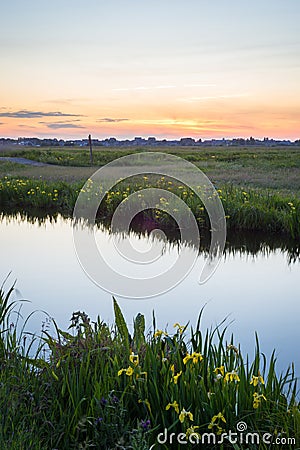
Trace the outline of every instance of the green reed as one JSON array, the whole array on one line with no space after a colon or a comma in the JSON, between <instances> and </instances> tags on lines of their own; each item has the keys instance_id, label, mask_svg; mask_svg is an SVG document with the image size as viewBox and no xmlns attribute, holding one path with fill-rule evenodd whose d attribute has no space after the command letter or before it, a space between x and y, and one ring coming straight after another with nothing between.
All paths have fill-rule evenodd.
<instances>
[{"instance_id":1,"label":"green reed","mask_svg":"<svg viewBox=\"0 0 300 450\"><path fill-rule=\"evenodd\" d=\"M119 306L114 299L115 325L110 327L98 318L94 323L85 313L78 311L73 313L68 331L63 331L53 322L54 332L44 329L41 338L32 337L15 324L15 312L20 319L19 304L11 300L12 288L5 294L2 286L0 293L0 447L7 449L70 449L75 448L120 449L147 449L156 442L157 435L166 428L170 432L183 433L187 440L186 448L195 448L187 439L193 432L195 437L212 432L216 437L235 429L239 421L245 421L250 432L270 433L275 440L277 436L299 440L300 413L297 392L297 383L292 365L285 373L277 374L275 353L267 360L260 350L257 336L254 360L243 356L233 336L228 336L225 325L203 331L201 326L202 310L196 327L190 329L184 324L174 324L172 333L156 329L154 317L152 331L146 332L144 315L136 315L131 336ZM215 448L265 449L269 446L252 444L242 445L230 444L227 440L222 444L208 447ZM177 443L157 448L181 448ZM297 448L292 444L284 448Z\"/></svg>"}]
</instances>

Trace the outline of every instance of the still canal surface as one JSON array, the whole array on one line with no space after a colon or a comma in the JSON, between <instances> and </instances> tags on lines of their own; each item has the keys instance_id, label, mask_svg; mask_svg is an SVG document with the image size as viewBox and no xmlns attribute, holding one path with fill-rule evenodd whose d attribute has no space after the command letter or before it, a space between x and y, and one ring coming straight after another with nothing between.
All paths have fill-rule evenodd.
<instances>
[{"instance_id":1,"label":"still canal surface","mask_svg":"<svg viewBox=\"0 0 300 450\"><path fill-rule=\"evenodd\" d=\"M167 329L171 334L174 322L195 325L200 310L206 303L202 321L202 328L214 327L227 317L228 339L233 332L235 345L240 344L242 351L252 357L255 344L255 332L258 333L262 352L269 358L273 349L276 350L279 371L284 371L291 362L295 363L297 376L300 372L300 358L299 354L300 330L299 322L300 312L299 290L300 284L300 268L299 251L285 243L269 242L265 243L258 237L253 235L249 240L240 238L238 243L230 242L215 274L203 285L198 284L199 273L205 259L205 254L200 251L195 265L187 277L177 286L165 294L149 299L137 300L117 298L128 324L132 324L132 320L139 312L145 314L147 327L151 329L153 309L155 313L157 328ZM54 318L61 329L67 329L72 312L79 310L84 311L94 320L99 315L106 322L113 324L112 297L92 282L82 269L77 259L73 243L72 220L59 216L55 219L47 218L43 220L27 220L18 215L2 215L0 221L0 285L10 271L11 273L5 285L7 289L16 280L16 297L31 300L23 306L23 317L35 310L39 311L32 316L27 325L26 330L39 332L45 319L44 311ZM110 232L101 227L97 232L97 242L113 256L113 241ZM165 248L164 255L160 263L163 267L178 256L178 246L168 243ZM131 238L141 250L149 245L149 237L133 234Z\"/></svg>"}]
</instances>

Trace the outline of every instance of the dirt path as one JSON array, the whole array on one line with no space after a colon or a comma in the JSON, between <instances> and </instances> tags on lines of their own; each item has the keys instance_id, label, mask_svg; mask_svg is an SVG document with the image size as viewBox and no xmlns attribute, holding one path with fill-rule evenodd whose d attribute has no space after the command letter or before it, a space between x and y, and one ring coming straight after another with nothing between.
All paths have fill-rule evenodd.
<instances>
[{"instance_id":1,"label":"dirt path","mask_svg":"<svg viewBox=\"0 0 300 450\"><path fill-rule=\"evenodd\" d=\"M25 165L36 166L47 166L48 164L32 160L26 158L18 157L0 157L0 161L7 161Z\"/></svg>"}]
</instances>

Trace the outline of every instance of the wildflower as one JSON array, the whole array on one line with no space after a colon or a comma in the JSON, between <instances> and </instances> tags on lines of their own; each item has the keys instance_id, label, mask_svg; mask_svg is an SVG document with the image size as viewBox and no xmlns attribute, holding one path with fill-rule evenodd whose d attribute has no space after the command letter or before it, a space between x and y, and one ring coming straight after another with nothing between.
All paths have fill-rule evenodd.
<instances>
[{"instance_id":1,"label":"wildflower","mask_svg":"<svg viewBox=\"0 0 300 450\"><path fill-rule=\"evenodd\" d=\"M209 425L208 424L208 429L214 429L216 434L219 435L224 431L220 424L222 422L226 423L226 419L225 418L221 412L220 411L217 415L213 416Z\"/></svg>"},{"instance_id":2,"label":"wildflower","mask_svg":"<svg viewBox=\"0 0 300 450\"><path fill-rule=\"evenodd\" d=\"M167 336L167 333L162 330L157 330L154 334L154 338L161 337L163 335Z\"/></svg>"},{"instance_id":3,"label":"wildflower","mask_svg":"<svg viewBox=\"0 0 300 450\"><path fill-rule=\"evenodd\" d=\"M220 420L224 422L225 423L226 423L226 419L225 418L221 412L220 412L216 415L214 415L211 421L212 425L213 424L217 421L219 422Z\"/></svg>"},{"instance_id":4,"label":"wildflower","mask_svg":"<svg viewBox=\"0 0 300 450\"><path fill-rule=\"evenodd\" d=\"M255 388L258 384L263 384L263 385L265 384L264 381L263 377L262 377L259 372L257 377L253 375L251 380L250 383L251 385L252 383Z\"/></svg>"},{"instance_id":5,"label":"wildflower","mask_svg":"<svg viewBox=\"0 0 300 450\"><path fill-rule=\"evenodd\" d=\"M182 409L181 413L179 415L179 419L182 424L187 417L190 421L193 421L193 414L190 412L189 412L184 409Z\"/></svg>"},{"instance_id":6,"label":"wildflower","mask_svg":"<svg viewBox=\"0 0 300 450\"><path fill-rule=\"evenodd\" d=\"M261 405L261 401L263 400L267 401L267 399L263 394L259 394L255 392L253 395L254 399L253 397L253 408L256 409Z\"/></svg>"},{"instance_id":7,"label":"wildflower","mask_svg":"<svg viewBox=\"0 0 300 450\"><path fill-rule=\"evenodd\" d=\"M185 328L186 327L179 324L180 323L176 323L172 326L175 328L177 327L178 328L177 332L178 330L179 334L182 334Z\"/></svg>"},{"instance_id":8,"label":"wildflower","mask_svg":"<svg viewBox=\"0 0 300 450\"><path fill-rule=\"evenodd\" d=\"M115 395L114 394L111 398L112 403L117 404L115 403L119 403L119 398Z\"/></svg>"},{"instance_id":9,"label":"wildflower","mask_svg":"<svg viewBox=\"0 0 300 450\"><path fill-rule=\"evenodd\" d=\"M186 365L189 360L193 360L194 365L195 364L199 361L201 362L203 360L203 356L199 353L193 352L195 353L189 354L188 353L184 359L183 358L183 363Z\"/></svg>"},{"instance_id":10,"label":"wildflower","mask_svg":"<svg viewBox=\"0 0 300 450\"><path fill-rule=\"evenodd\" d=\"M201 427L198 426L192 426L188 428L186 432L186 438L188 439L193 436L194 437L198 440L201 438L201 435L195 430ZM193 443L195 443L194 441ZM197 441L196 443L198 443Z\"/></svg>"},{"instance_id":11,"label":"wildflower","mask_svg":"<svg viewBox=\"0 0 300 450\"><path fill-rule=\"evenodd\" d=\"M119 376L124 372L125 372L127 376L131 376L134 372L133 368L129 366L127 369L120 369L118 372L118 376Z\"/></svg>"},{"instance_id":12,"label":"wildflower","mask_svg":"<svg viewBox=\"0 0 300 450\"><path fill-rule=\"evenodd\" d=\"M96 426L101 424L103 420L103 418L102 417L98 417L95 421L95 424Z\"/></svg>"},{"instance_id":13,"label":"wildflower","mask_svg":"<svg viewBox=\"0 0 300 450\"><path fill-rule=\"evenodd\" d=\"M134 354L133 352L132 352L129 357L130 362L134 364L136 367L139 363L139 356Z\"/></svg>"},{"instance_id":14,"label":"wildflower","mask_svg":"<svg viewBox=\"0 0 300 450\"><path fill-rule=\"evenodd\" d=\"M224 378L224 382L231 382L235 381L239 382L240 380L239 376L238 375L235 371L231 371L233 372L228 372L226 373Z\"/></svg>"},{"instance_id":15,"label":"wildflower","mask_svg":"<svg viewBox=\"0 0 300 450\"><path fill-rule=\"evenodd\" d=\"M151 426L151 423L149 419L145 421L143 420L141 420L141 424L140 424L143 431L145 432L149 430Z\"/></svg>"},{"instance_id":16,"label":"wildflower","mask_svg":"<svg viewBox=\"0 0 300 450\"><path fill-rule=\"evenodd\" d=\"M174 403L169 403L166 407L165 409L168 410L172 407L172 409L173 407L175 411L178 415L179 413L179 406L177 402L177 401L172 402Z\"/></svg>"},{"instance_id":17,"label":"wildflower","mask_svg":"<svg viewBox=\"0 0 300 450\"><path fill-rule=\"evenodd\" d=\"M214 369L214 373L218 374L216 375L221 374L219 375L224 376L225 370L224 365L223 365L219 367L217 367Z\"/></svg>"},{"instance_id":18,"label":"wildflower","mask_svg":"<svg viewBox=\"0 0 300 450\"><path fill-rule=\"evenodd\" d=\"M131 375L135 372L134 371L132 367L128 367L126 370L126 375L129 376L133 376Z\"/></svg>"},{"instance_id":19,"label":"wildflower","mask_svg":"<svg viewBox=\"0 0 300 450\"><path fill-rule=\"evenodd\" d=\"M106 400L103 396L100 401L101 405L104 406L108 403L107 398Z\"/></svg>"},{"instance_id":20,"label":"wildflower","mask_svg":"<svg viewBox=\"0 0 300 450\"><path fill-rule=\"evenodd\" d=\"M231 344L230 344L228 345L227 346L227 351L233 350L238 356L239 352L239 351L237 347Z\"/></svg>"},{"instance_id":21,"label":"wildflower","mask_svg":"<svg viewBox=\"0 0 300 450\"><path fill-rule=\"evenodd\" d=\"M182 375L182 371L181 371L175 375L173 375L173 377L171 381L175 383L173 384L177 384L178 382L178 378Z\"/></svg>"}]
</instances>

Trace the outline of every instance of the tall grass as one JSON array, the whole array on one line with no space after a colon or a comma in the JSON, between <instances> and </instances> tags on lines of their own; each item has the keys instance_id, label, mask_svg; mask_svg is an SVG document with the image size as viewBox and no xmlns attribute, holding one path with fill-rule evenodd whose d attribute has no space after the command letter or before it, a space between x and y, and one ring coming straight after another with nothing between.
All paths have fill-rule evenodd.
<instances>
[{"instance_id":1,"label":"tall grass","mask_svg":"<svg viewBox=\"0 0 300 450\"><path fill-rule=\"evenodd\" d=\"M262 231L282 234L295 239L300 239L300 199L296 197L286 196L266 190L237 187L232 185L219 186L218 193L223 203L227 220L227 228L231 230ZM11 208L28 211L35 209L43 210L49 212L59 212L66 213L71 215L78 195L84 182L78 182L71 184L64 182L48 182L40 180L5 178L0 181L0 203L2 211ZM157 177L151 182L146 179L141 182L131 181L118 183L113 190L106 194L99 210L99 220L111 218L118 205L127 199L131 193L154 186L174 193L179 197L190 207L199 224L199 228L210 229L210 224L204 206L191 189L164 178ZM159 225L174 226L173 219L166 213L162 212L159 207L163 206L163 197L156 209L144 213L145 217L149 218ZM91 186L91 195L98 195L97 191ZM142 202L144 194L140 194Z\"/></svg>"},{"instance_id":2,"label":"tall grass","mask_svg":"<svg viewBox=\"0 0 300 450\"><path fill-rule=\"evenodd\" d=\"M0 412L0 447L4 449L70 449L74 448L121 449L147 449L156 442L157 435L166 428L168 432L181 433L188 438L191 433L205 434L209 432L219 437L221 433L235 430L238 422L243 421L248 425L248 430L262 434L267 432L276 437L299 439L300 413L293 365L283 374L278 375L276 371L276 358L273 353L268 362L260 350L257 338L254 359L244 358L233 336L227 337L226 327L222 325L214 329L202 330L201 324L202 310L196 328L189 331L186 325L175 324L172 335L156 329L154 317L152 330L146 333L144 317L139 313L135 319L133 335L130 335L124 318L118 304L114 299L115 326L109 327L99 319L93 322L81 311L73 313L68 331L63 331L54 323L55 333L44 332L38 348L34 353L26 343L24 329L12 326L13 315L18 305L11 300L12 289L5 294L1 287L0 296ZM226 443L209 448L231 448L268 449L263 443L234 446L224 439ZM181 448L177 443L156 448ZM195 448L188 441L184 448ZM284 448L295 448L294 443Z\"/></svg>"}]
</instances>

